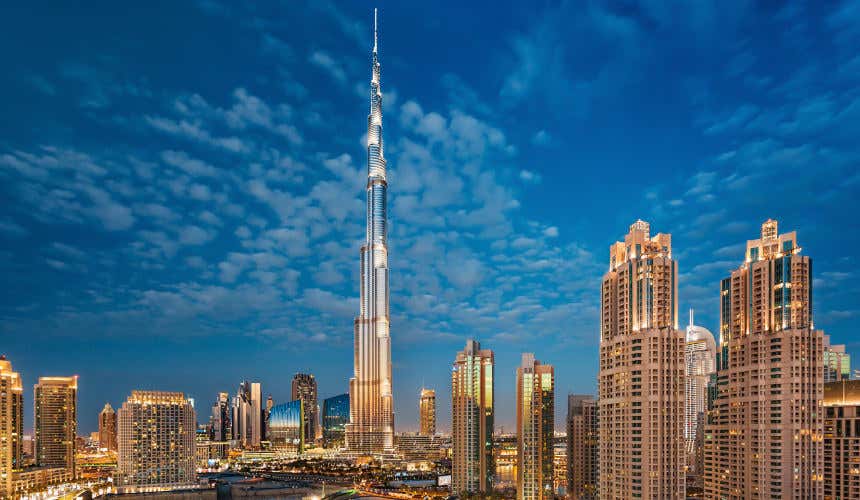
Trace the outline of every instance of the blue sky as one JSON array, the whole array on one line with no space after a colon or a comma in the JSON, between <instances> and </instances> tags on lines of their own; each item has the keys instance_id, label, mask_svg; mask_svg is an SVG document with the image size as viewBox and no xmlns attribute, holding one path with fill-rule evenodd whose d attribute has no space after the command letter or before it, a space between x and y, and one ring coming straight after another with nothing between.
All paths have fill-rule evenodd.
<instances>
[{"instance_id":1,"label":"blue sky","mask_svg":"<svg viewBox=\"0 0 860 500\"><path fill-rule=\"evenodd\" d=\"M358 308L358 249L363 236L366 121L373 7L379 5L384 121L390 184L392 328L397 429L416 429L418 393L422 384L438 390L440 429L449 428L449 363L468 337L497 353L497 422L513 429L515 365L524 350L557 367L557 418L564 416L563 394L596 390L599 282L608 265L608 249L637 217L651 221L652 231L670 232L679 266L681 317L693 306L699 323L716 330L718 281L741 262L746 240L757 238L761 221L777 217L782 231L796 230L804 253L814 258L816 326L856 352L860 301L857 210L860 206L860 2L757 3L741 1L662 2L654 0L443 4L330 2L179 3L4 6L0 21L0 54L8 69L0 75L4 119L0 121L0 267L5 285L0 296L0 345L29 388L39 375L80 374L80 432L96 429L96 414L106 400L118 406L133 388L185 391L207 408L219 390L234 392L242 378L262 380L265 393L285 402L293 373L308 370L319 378L321 397L345 392L352 369L352 319Z\"/></svg>"}]
</instances>

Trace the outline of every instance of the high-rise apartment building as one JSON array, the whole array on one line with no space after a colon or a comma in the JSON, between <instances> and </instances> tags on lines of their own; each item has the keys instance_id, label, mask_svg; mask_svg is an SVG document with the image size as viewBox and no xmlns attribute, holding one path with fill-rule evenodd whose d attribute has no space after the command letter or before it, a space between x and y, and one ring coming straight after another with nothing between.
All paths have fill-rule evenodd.
<instances>
[{"instance_id":1,"label":"high-rise apartment building","mask_svg":"<svg viewBox=\"0 0 860 500\"><path fill-rule=\"evenodd\" d=\"M705 431L705 497L735 500L763 498L800 499L821 498L823 491L823 408L823 333L813 329L811 258L801 255L795 232L779 234L776 220L768 220L762 226L760 239L748 241L744 263L720 283L720 345L717 364L717 392Z\"/></svg>"},{"instance_id":2,"label":"high-rise apartment building","mask_svg":"<svg viewBox=\"0 0 860 500\"><path fill-rule=\"evenodd\" d=\"M387 184L382 132L382 95L380 87L381 70L378 58L376 15L374 10L374 41L372 53L372 76L370 86L370 111L368 117L367 150L368 171L366 190L367 197L366 240L360 251L360 312L354 323L354 374L350 381L351 416L346 431L346 445L349 450L362 453L390 452L394 450L394 408L393 401L390 327L388 250L387 239Z\"/></svg>"},{"instance_id":3,"label":"high-rise apartment building","mask_svg":"<svg viewBox=\"0 0 860 500\"><path fill-rule=\"evenodd\" d=\"M572 394L568 395L567 429L567 455L566 468L568 497L573 500L593 500L597 498L598 476L598 433L597 402L594 396Z\"/></svg>"},{"instance_id":4,"label":"high-rise apartment building","mask_svg":"<svg viewBox=\"0 0 860 500\"><path fill-rule=\"evenodd\" d=\"M537 361L532 353L523 353L521 365L517 369L517 445L518 457L517 480L517 500L540 500L553 498L554 454L554 368L550 365L544 365Z\"/></svg>"},{"instance_id":5,"label":"high-rise apartment building","mask_svg":"<svg viewBox=\"0 0 860 500\"><path fill-rule=\"evenodd\" d=\"M303 403L304 420L303 431L305 432L304 443L309 444L314 442L317 433L318 419L318 408L317 382L314 375L298 373L293 377L291 389L291 396L292 400L301 400Z\"/></svg>"},{"instance_id":6,"label":"high-rise apartment building","mask_svg":"<svg viewBox=\"0 0 860 500\"><path fill-rule=\"evenodd\" d=\"M12 497L14 493L14 485L13 470L22 468L23 444L23 389L22 380L19 373L13 371L11 363L5 356L0 356L0 498Z\"/></svg>"},{"instance_id":7,"label":"high-rise apartment building","mask_svg":"<svg viewBox=\"0 0 860 500\"><path fill-rule=\"evenodd\" d=\"M435 390L422 388L419 401L419 415L420 419L419 434L427 436L433 436L436 432L436 395Z\"/></svg>"},{"instance_id":8,"label":"high-rise apartment building","mask_svg":"<svg viewBox=\"0 0 860 500\"><path fill-rule=\"evenodd\" d=\"M457 353L452 369L452 486L454 493L492 493L495 474L495 467L493 443L494 419L494 355L492 350L482 349L477 341L469 340L462 351Z\"/></svg>"},{"instance_id":9,"label":"high-rise apartment building","mask_svg":"<svg viewBox=\"0 0 860 500\"><path fill-rule=\"evenodd\" d=\"M118 470L116 482L122 491L155 491L196 484L195 458L196 414L190 401L181 392L133 391L118 411Z\"/></svg>"},{"instance_id":10,"label":"high-rise apartment building","mask_svg":"<svg viewBox=\"0 0 860 500\"><path fill-rule=\"evenodd\" d=\"M705 328L694 324L693 311L690 311L690 321L686 330L685 355L685 405L684 436L686 452L687 475L693 477L697 486L702 488L703 454L701 443L704 420L708 407L708 384L716 368L716 342L712 333Z\"/></svg>"},{"instance_id":11,"label":"high-rise apartment building","mask_svg":"<svg viewBox=\"0 0 860 500\"><path fill-rule=\"evenodd\" d=\"M824 383L850 379L851 375L851 369L850 356L846 351L846 346L843 344L830 344L829 336L824 335Z\"/></svg>"},{"instance_id":12,"label":"high-rise apartment building","mask_svg":"<svg viewBox=\"0 0 860 500\"><path fill-rule=\"evenodd\" d=\"M212 408L212 439L216 442L223 442L232 440L232 434L231 411L229 399L229 394L225 392L220 392L216 401Z\"/></svg>"},{"instance_id":13,"label":"high-rise apartment building","mask_svg":"<svg viewBox=\"0 0 860 500\"><path fill-rule=\"evenodd\" d=\"M240 385L237 394L234 398L232 411L233 429L233 438L238 445L249 448L259 448L265 437L265 415L263 411L262 391L260 383L244 381Z\"/></svg>"},{"instance_id":14,"label":"high-rise apartment building","mask_svg":"<svg viewBox=\"0 0 860 500\"><path fill-rule=\"evenodd\" d=\"M36 459L37 465L48 467L64 467L75 477L75 464L77 417L77 375L68 377L40 377L34 388L34 431Z\"/></svg>"},{"instance_id":15,"label":"high-rise apartment building","mask_svg":"<svg viewBox=\"0 0 860 500\"><path fill-rule=\"evenodd\" d=\"M100 448L105 448L112 451L117 451L117 417L116 413L109 403L106 403L99 415L99 428L98 435Z\"/></svg>"},{"instance_id":16,"label":"high-rise apartment building","mask_svg":"<svg viewBox=\"0 0 860 500\"><path fill-rule=\"evenodd\" d=\"M344 446L344 435L346 426L349 422L350 412L350 402L348 393L325 399L322 406L322 431L323 445L327 448L339 448Z\"/></svg>"},{"instance_id":17,"label":"high-rise apartment building","mask_svg":"<svg viewBox=\"0 0 860 500\"><path fill-rule=\"evenodd\" d=\"M599 495L608 500L640 498L683 499L685 494L684 456L684 334L678 328L678 267L672 256L671 235L659 233L651 237L649 223L639 220L632 225L623 242L617 242L611 246L609 268L602 281L601 297L599 393Z\"/></svg>"},{"instance_id":18,"label":"high-rise apartment building","mask_svg":"<svg viewBox=\"0 0 860 500\"><path fill-rule=\"evenodd\" d=\"M860 380L844 380L826 383L824 387L823 403L824 407L824 441L823 450L824 477L823 496L824 500L860 499L860 435Z\"/></svg>"}]
</instances>

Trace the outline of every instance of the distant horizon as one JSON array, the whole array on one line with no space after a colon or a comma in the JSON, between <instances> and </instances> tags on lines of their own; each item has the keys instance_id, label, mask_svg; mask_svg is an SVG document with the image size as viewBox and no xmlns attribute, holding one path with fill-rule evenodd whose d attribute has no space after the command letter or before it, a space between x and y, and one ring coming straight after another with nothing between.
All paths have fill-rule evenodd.
<instances>
[{"instance_id":1,"label":"distant horizon","mask_svg":"<svg viewBox=\"0 0 860 500\"><path fill-rule=\"evenodd\" d=\"M176 5L9 6L0 18L0 30L17 42L0 48L13 71L0 79L10 119L0 125L0 268L6 284L0 303L2 350L24 381L25 432L32 433L32 388L39 376L79 375L78 430L84 436L97 429L97 415L107 401L118 410L133 389L178 391L193 399L202 424L219 391L234 395L241 380L259 381L277 403L287 401L294 372L314 374L321 399L346 393L353 370L353 319L359 315L359 250L366 237L367 132L374 8L378 7L385 155L388 173L388 234L395 432L417 431L420 388L436 389L438 430L451 428L450 364L469 338L495 352L496 430L515 428L515 371L523 351L556 368L556 429L564 421L567 393L597 394L600 283L609 265L609 249L638 218L650 222L652 233L669 233L679 272L678 328L685 328L687 310L719 340L719 281L744 262L744 250L766 219L778 220L780 233L796 231L798 244L813 261L814 325L852 354L860 348L855 332L860 310L857 213L860 208L860 58L860 19L849 3L761 6L743 0L662 7L649 1L625 7L602 1L541 6L484 2L440 5L313 2L240 4L204 0Z\"/></svg>"}]
</instances>

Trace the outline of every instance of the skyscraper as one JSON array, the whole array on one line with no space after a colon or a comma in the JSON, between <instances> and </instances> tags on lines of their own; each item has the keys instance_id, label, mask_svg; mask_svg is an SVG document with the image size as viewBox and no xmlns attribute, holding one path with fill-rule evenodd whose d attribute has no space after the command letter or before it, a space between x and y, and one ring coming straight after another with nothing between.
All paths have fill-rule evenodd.
<instances>
[{"instance_id":1,"label":"skyscraper","mask_svg":"<svg viewBox=\"0 0 860 500\"><path fill-rule=\"evenodd\" d=\"M11 362L7 360L5 356L0 356L0 498L12 497L14 491L13 478L13 470L22 468L23 440L23 388L21 376L12 370Z\"/></svg>"},{"instance_id":2,"label":"skyscraper","mask_svg":"<svg viewBox=\"0 0 860 500\"><path fill-rule=\"evenodd\" d=\"M172 489L180 486L193 485L196 481L195 458L196 414L189 400L185 398L183 392L133 391L118 412L118 471L116 482L123 491Z\"/></svg>"},{"instance_id":3,"label":"skyscraper","mask_svg":"<svg viewBox=\"0 0 860 500\"><path fill-rule=\"evenodd\" d=\"M768 220L762 226L760 239L748 241L744 263L720 283L720 345L717 364L717 391L705 433L705 498L743 499L748 498L772 498L795 499L821 498L823 493L822 433L823 353L823 333L813 329L811 258L801 255L795 232L779 235L776 221Z\"/></svg>"},{"instance_id":4,"label":"skyscraper","mask_svg":"<svg viewBox=\"0 0 860 500\"><path fill-rule=\"evenodd\" d=\"M305 433L304 438L304 444L313 443L317 435L318 407L317 383L314 375L298 373L292 378L291 395L291 400L301 400L303 403L302 410L304 413L304 424L302 428Z\"/></svg>"},{"instance_id":5,"label":"skyscraper","mask_svg":"<svg viewBox=\"0 0 860 500\"><path fill-rule=\"evenodd\" d=\"M823 408L824 412L824 480L823 495L824 500L851 499L860 498L860 479L857 472L860 461L860 380L843 380L824 384Z\"/></svg>"},{"instance_id":6,"label":"skyscraper","mask_svg":"<svg viewBox=\"0 0 860 500\"><path fill-rule=\"evenodd\" d=\"M436 397L435 390L422 388L419 403L420 429L419 434L427 436L433 436L436 432Z\"/></svg>"},{"instance_id":7,"label":"skyscraper","mask_svg":"<svg viewBox=\"0 0 860 500\"><path fill-rule=\"evenodd\" d=\"M824 335L824 383L850 379L851 375L850 355L846 351L846 346L843 344L831 344L828 336Z\"/></svg>"},{"instance_id":8,"label":"skyscraper","mask_svg":"<svg viewBox=\"0 0 860 500\"><path fill-rule=\"evenodd\" d=\"M691 309L689 325L686 330L685 355L685 408L684 435L687 457L687 474L694 476L698 487L702 486L703 453L700 440L703 429L703 419L707 412L707 386L715 370L716 350L716 342L711 332L704 327L693 325L694 315Z\"/></svg>"},{"instance_id":9,"label":"skyscraper","mask_svg":"<svg viewBox=\"0 0 860 500\"><path fill-rule=\"evenodd\" d=\"M367 150L368 173L367 190L367 222L366 241L360 251L360 312L354 323L354 374L350 381L351 416L346 431L346 443L349 450L364 453L390 451L394 450L394 424L392 384L389 297L389 280L387 230L387 192L386 170L382 134L382 96L380 88L380 65L378 59L376 9L374 15L374 43L372 53L372 76L370 86L370 111L368 117Z\"/></svg>"},{"instance_id":10,"label":"skyscraper","mask_svg":"<svg viewBox=\"0 0 860 500\"><path fill-rule=\"evenodd\" d=\"M303 451L307 433L305 427L307 414L304 410L304 401L299 399L290 402L276 405L271 409L269 424L270 441L273 447L280 450L293 451L299 453Z\"/></svg>"},{"instance_id":11,"label":"skyscraper","mask_svg":"<svg viewBox=\"0 0 860 500\"><path fill-rule=\"evenodd\" d=\"M113 451L117 451L117 417L116 413L109 403L106 403L99 415L99 429L98 433L99 439L99 447Z\"/></svg>"},{"instance_id":12,"label":"skyscraper","mask_svg":"<svg viewBox=\"0 0 860 500\"><path fill-rule=\"evenodd\" d=\"M348 393L325 399L322 406L322 431L323 445L327 448L338 448L344 446L344 439L345 427L349 423L350 411L350 402Z\"/></svg>"},{"instance_id":13,"label":"skyscraper","mask_svg":"<svg viewBox=\"0 0 860 500\"><path fill-rule=\"evenodd\" d=\"M574 500L592 500L597 498L598 464L598 435L597 402L593 396L570 394L568 398L567 429L567 485L568 497Z\"/></svg>"},{"instance_id":14,"label":"skyscraper","mask_svg":"<svg viewBox=\"0 0 860 500\"><path fill-rule=\"evenodd\" d=\"M452 369L452 488L455 493L488 493L492 491L495 472L493 449L494 411L494 351L487 349L482 350L478 341L470 340L466 344L464 350L457 353Z\"/></svg>"},{"instance_id":15,"label":"skyscraper","mask_svg":"<svg viewBox=\"0 0 860 500\"><path fill-rule=\"evenodd\" d=\"M241 446L251 448L259 448L264 437L265 415L263 409L261 383L243 381L240 385L236 396L233 402L233 439Z\"/></svg>"},{"instance_id":16,"label":"skyscraper","mask_svg":"<svg viewBox=\"0 0 860 500\"><path fill-rule=\"evenodd\" d=\"M77 375L68 377L40 377L38 383L34 387L34 430L36 461L38 466L64 467L75 477L75 462L77 419Z\"/></svg>"},{"instance_id":17,"label":"skyscraper","mask_svg":"<svg viewBox=\"0 0 860 500\"><path fill-rule=\"evenodd\" d=\"M228 441L232 439L232 434L231 413L229 401L229 394L225 392L221 392L212 408L213 441L220 442Z\"/></svg>"},{"instance_id":18,"label":"skyscraper","mask_svg":"<svg viewBox=\"0 0 860 500\"><path fill-rule=\"evenodd\" d=\"M540 500L553 498L554 448L554 370L551 365L544 365L535 359L533 353L523 353L521 366L517 368L517 442L518 446L517 493L518 500Z\"/></svg>"},{"instance_id":19,"label":"skyscraper","mask_svg":"<svg viewBox=\"0 0 860 500\"><path fill-rule=\"evenodd\" d=\"M632 224L624 241L611 245L609 268L602 281L601 298L599 396L599 498L608 500L638 498L683 499L685 494L683 425L684 421L684 334L678 329L677 264L672 258L671 236L667 234L650 235L650 224L639 220Z\"/></svg>"}]
</instances>

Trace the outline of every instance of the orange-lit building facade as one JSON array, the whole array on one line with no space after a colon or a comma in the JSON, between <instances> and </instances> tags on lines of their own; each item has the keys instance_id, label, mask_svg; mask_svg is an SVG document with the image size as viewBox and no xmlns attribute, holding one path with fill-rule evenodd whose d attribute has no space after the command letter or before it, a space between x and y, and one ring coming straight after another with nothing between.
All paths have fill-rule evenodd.
<instances>
[{"instance_id":1,"label":"orange-lit building facade","mask_svg":"<svg viewBox=\"0 0 860 500\"><path fill-rule=\"evenodd\" d=\"M632 225L623 242L617 242L610 247L610 264L602 282L601 299L600 370L598 375L599 479L598 491L601 499L622 500L638 498L683 499L685 494L684 426L685 368L684 362L685 334L678 329L677 264L672 258L671 234L650 235L650 224L640 220Z\"/></svg>"},{"instance_id":2,"label":"orange-lit building facade","mask_svg":"<svg viewBox=\"0 0 860 500\"><path fill-rule=\"evenodd\" d=\"M767 498L801 499L821 498L823 482L822 446L823 334L813 329L811 258L801 255L794 232L779 235L777 221L769 220L763 224L760 239L748 241L745 262L720 284L720 343L717 367L717 391L705 430L705 498L737 500Z\"/></svg>"}]
</instances>

